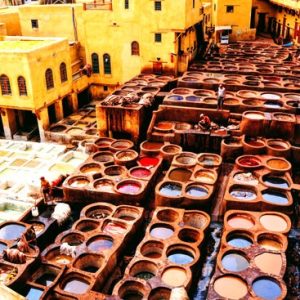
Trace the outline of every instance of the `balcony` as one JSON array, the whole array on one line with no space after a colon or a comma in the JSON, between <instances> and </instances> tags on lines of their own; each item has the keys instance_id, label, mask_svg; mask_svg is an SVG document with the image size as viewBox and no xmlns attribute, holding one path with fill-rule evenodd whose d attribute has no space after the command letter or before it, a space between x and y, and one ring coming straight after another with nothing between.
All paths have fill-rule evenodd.
<instances>
[{"instance_id":1,"label":"balcony","mask_svg":"<svg viewBox=\"0 0 300 300\"><path fill-rule=\"evenodd\" d=\"M300 8L300 1L298 0L270 0L270 2L278 5L284 7L291 9L294 9L295 10Z\"/></svg>"},{"instance_id":2,"label":"balcony","mask_svg":"<svg viewBox=\"0 0 300 300\"><path fill-rule=\"evenodd\" d=\"M83 5L83 9L86 10L112 10L112 1L110 0L103 0L101 1L96 1L85 3Z\"/></svg>"}]
</instances>

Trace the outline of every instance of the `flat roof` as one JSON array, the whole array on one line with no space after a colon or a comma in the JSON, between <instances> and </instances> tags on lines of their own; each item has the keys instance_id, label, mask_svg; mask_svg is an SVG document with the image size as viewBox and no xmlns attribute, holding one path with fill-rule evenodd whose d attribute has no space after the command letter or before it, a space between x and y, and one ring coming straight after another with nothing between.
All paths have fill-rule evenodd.
<instances>
[{"instance_id":1,"label":"flat roof","mask_svg":"<svg viewBox=\"0 0 300 300\"><path fill-rule=\"evenodd\" d=\"M29 51L34 50L43 46L45 46L53 43L53 41L41 40L38 41L34 40L18 40L12 41L14 40L8 41L10 40L1 41L0 39L0 51L3 50L8 51L6 50L12 51L21 50Z\"/></svg>"}]
</instances>

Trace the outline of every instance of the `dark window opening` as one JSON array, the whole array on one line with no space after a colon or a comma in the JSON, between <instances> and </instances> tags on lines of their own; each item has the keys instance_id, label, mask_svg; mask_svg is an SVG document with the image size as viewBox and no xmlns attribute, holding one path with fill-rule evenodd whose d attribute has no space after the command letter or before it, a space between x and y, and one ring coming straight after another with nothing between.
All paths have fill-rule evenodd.
<instances>
[{"instance_id":1,"label":"dark window opening","mask_svg":"<svg viewBox=\"0 0 300 300\"><path fill-rule=\"evenodd\" d=\"M195 0L193 0L193 5L192 3L194 9L195 7Z\"/></svg>"},{"instance_id":2,"label":"dark window opening","mask_svg":"<svg viewBox=\"0 0 300 300\"><path fill-rule=\"evenodd\" d=\"M67 72L66 65L64 62L60 64L60 71L61 83L66 82L68 80L67 76Z\"/></svg>"},{"instance_id":3,"label":"dark window opening","mask_svg":"<svg viewBox=\"0 0 300 300\"><path fill-rule=\"evenodd\" d=\"M92 69L93 73L100 73L99 68L99 61L98 54L94 53L91 55L92 63Z\"/></svg>"},{"instance_id":4,"label":"dark window opening","mask_svg":"<svg viewBox=\"0 0 300 300\"><path fill-rule=\"evenodd\" d=\"M108 54L104 54L103 56L104 70L104 74L111 74L111 64L110 55Z\"/></svg>"},{"instance_id":5,"label":"dark window opening","mask_svg":"<svg viewBox=\"0 0 300 300\"><path fill-rule=\"evenodd\" d=\"M162 37L161 33L155 33L155 42L161 42L162 41Z\"/></svg>"},{"instance_id":6,"label":"dark window opening","mask_svg":"<svg viewBox=\"0 0 300 300\"><path fill-rule=\"evenodd\" d=\"M125 0L124 4L124 8L127 9L129 9L129 0Z\"/></svg>"},{"instance_id":7,"label":"dark window opening","mask_svg":"<svg viewBox=\"0 0 300 300\"><path fill-rule=\"evenodd\" d=\"M226 12L229 13L233 13L234 11L234 6L233 5L230 5L226 6Z\"/></svg>"},{"instance_id":8,"label":"dark window opening","mask_svg":"<svg viewBox=\"0 0 300 300\"><path fill-rule=\"evenodd\" d=\"M139 43L135 41L134 40L131 44L131 55L137 55L141 54L139 52Z\"/></svg>"},{"instance_id":9,"label":"dark window opening","mask_svg":"<svg viewBox=\"0 0 300 300\"><path fill-rule=\"evenodd\" d=\"M103 86L103 90L106 91L108 91L108 86Z\"/></svg>"},{"instance_id":10,"label":"dark window opening","mask_svg":"<svg viewBox=\"0 0 300 300\"><path fill-rule=\"evenodd\" d=\"M154 1L154 8L156 11L160 11L162 8L161 1Z\"/></svg>"},{"instance_id":11,"label":"dark window opening","mask_svg":"<svg viewBox=\"0 0 300 300\"><path fill-rule=\"evenodd\" d=\"M0 78L0 83L2 95L11 95L11 89L10 82L8 76L4 75L1 75Z\"/></svg>"},{"instance_id":12,"label":"dark window opening","mask_svg":"<svg viewBox=\"0 0 300 300\"><path fill-rule=\"evenodd\" d=\"M38 22L38 20L37 19L33 19L32 18L31 23L32 28L38 28L39 27Z\"/></svg>"},{"instance_id":13,"label":"dark window opening","mask_svg":"<svg viewBox=\"0 0 300 300\"><path fill-rule=\"evenodd\" d=\"M19 76L17 80L18 81L19 95L22 96L26 96L27 94L27 90L25 78L23 76Z\"/></svg>"},{"instance_id":14,"label":"dark window opening","mask_svg":"<svg viewBox=\"0 0 300 300\"><path fill-rule=\"evenodd\" d=\"M52 71L50 68L48 68L45 73L46 85L47 89L50 90L48 89L54 88L53 72Z\"/></svg>"}]
</instances>

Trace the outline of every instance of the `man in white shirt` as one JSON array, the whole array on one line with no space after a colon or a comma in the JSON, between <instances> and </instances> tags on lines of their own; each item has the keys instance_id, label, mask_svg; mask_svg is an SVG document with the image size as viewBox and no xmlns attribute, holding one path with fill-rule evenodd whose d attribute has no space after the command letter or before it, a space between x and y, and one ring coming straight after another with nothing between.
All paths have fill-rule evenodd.
<instances>
[{"instance_id":1,"label":"man in white shirt","mask_svg":"<svg viewBox=\"0 0 300 300\"><path fill-rule=\"evenodd\" d=\"M220 84L218 88L217 101L218 99L217 109L223 109L223 102L225 97L226 91L225 86L224 88L223 84Z\"/></svg>"}]
</instances>

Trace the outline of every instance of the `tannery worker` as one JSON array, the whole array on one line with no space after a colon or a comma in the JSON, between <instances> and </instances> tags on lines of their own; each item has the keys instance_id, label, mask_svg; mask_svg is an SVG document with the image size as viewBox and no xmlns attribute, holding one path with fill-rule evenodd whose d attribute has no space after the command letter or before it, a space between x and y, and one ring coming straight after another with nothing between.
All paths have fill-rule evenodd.
<instances>
[{"instance_id":1,"label":"tannery worker","mask_svg":"<svg viewBox=\"0 0 300 300\"><path fill-rule=\"evenodd\" d=\"M41 186L41 190L44 200L45 205L49 199L50 201L51 192L51 188L50 183L44 178L46 177L40 177Z\"/></svg>"},{"instance_id":2,"label":"tannery worker","mask_svg":"<svg viewBox=\"0 0 300 300\"><path fill-rule=\"evenodd\" d=\"M224 84L220 84L218 88L217 101L218 101L217 108L219 109L223 109L223 102L226 94L226 90L224 86L222 85Z\"/></svg>"}]
</instances>

